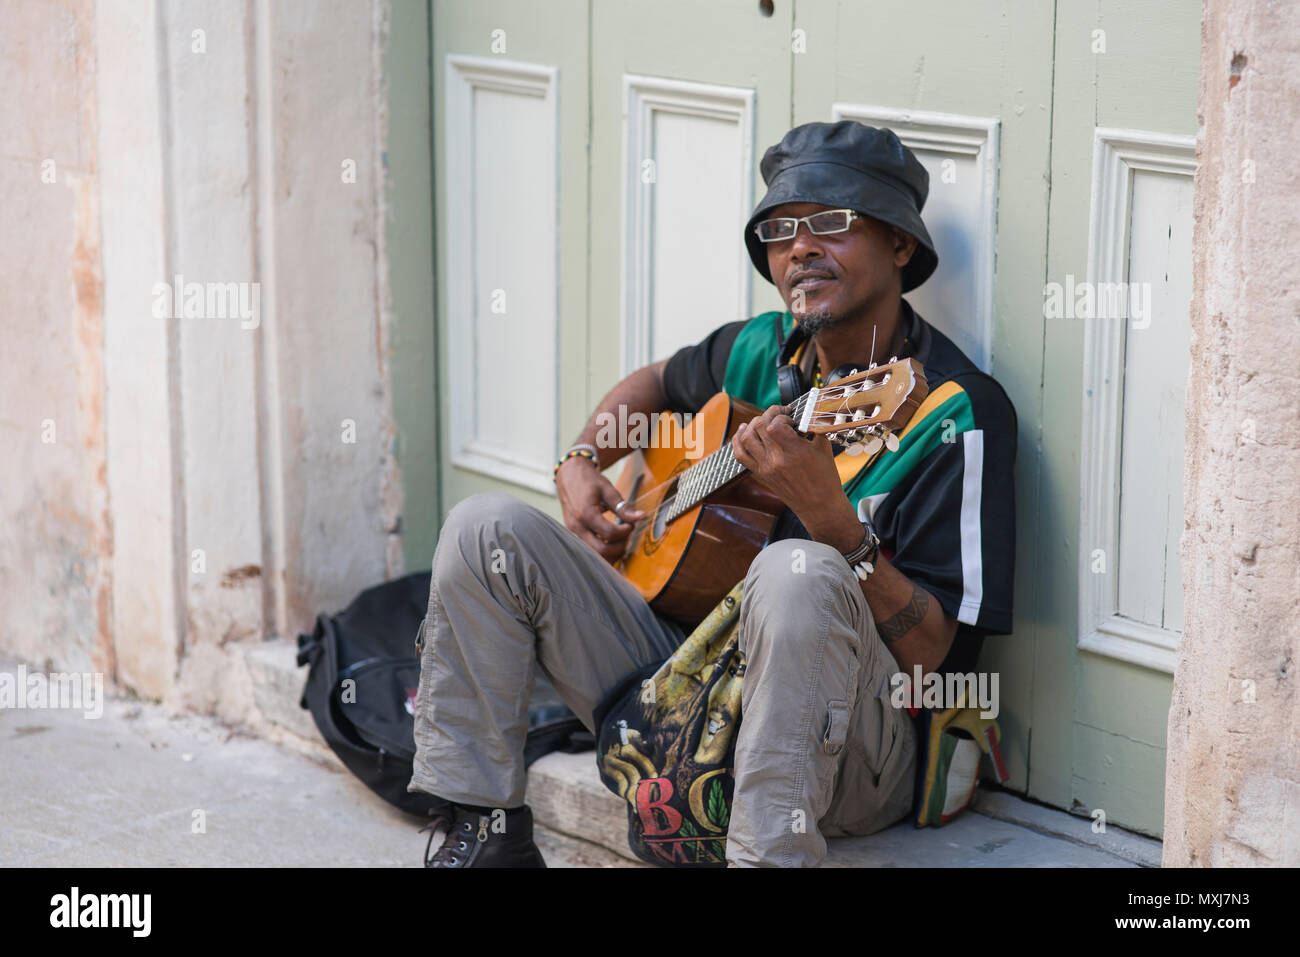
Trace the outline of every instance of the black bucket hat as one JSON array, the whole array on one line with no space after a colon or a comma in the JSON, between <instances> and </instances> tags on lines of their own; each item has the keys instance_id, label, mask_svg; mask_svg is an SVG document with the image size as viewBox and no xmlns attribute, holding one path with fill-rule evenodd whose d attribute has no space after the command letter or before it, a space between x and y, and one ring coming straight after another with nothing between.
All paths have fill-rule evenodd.
<instances>
[{"instance_id":1,"label":"black bucket hat","mask_svg":"<svg viewBox=\"0 0 1300 957\"><path fill-rule=\"evenodd\" d=\"M764 278L771 282L766 245L759 240L753 228L770 210L787 203L812 203L835 208L848 208L906 231L919 241L913 257L901 272L903 293L921 285L939 264L934 245L920 216L928 194L928 171L891 130L874 128L848 119L835 123L815 122L795 127L776 145L766 150L760 168L768 190L745 227L744 240L753 264Z\"/></svg>"}]
</instances>

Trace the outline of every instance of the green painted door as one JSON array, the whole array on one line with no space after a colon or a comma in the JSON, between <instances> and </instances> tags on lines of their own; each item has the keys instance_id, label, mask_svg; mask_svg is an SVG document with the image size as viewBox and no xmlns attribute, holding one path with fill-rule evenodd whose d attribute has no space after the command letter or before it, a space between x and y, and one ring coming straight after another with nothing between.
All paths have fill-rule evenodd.
<instances>
[{"instance_id":1,"label":"green painted door","mask_svg":"<svg viewBox=\"0 0 1300 957\"><path fill-rule=\"evenodd\" d=\"M1057 3L1046 284L1135 282L1143 295L1128 317L1093 306L1094 318L1059 316L1044 319L1038 567L1029 615L1035 623L1030 794L1049 803L1158 836L1162 831L1166 733L1175 647L1181 624L1181 573L1176 560L1182 525L1182 411L1188 359L1191 205L1200 43L1200 3L1188 0L1135 3L1071 1Z\"/></svg>"},{"instance_id":2,"label":"green painted door","mask_svg":"<svg viewBox=\"0 0 1300 957\"><path fill-rule=\"evenodd\" d=\"M580 0L550 0L544 4L522 0L441 0L432 4L432 68L439 350L438 371L442 498L444 510L475 491L506 491L557 515L550 468L588 408L589 142L589 4Z\"/></svg>"}]
</instances>

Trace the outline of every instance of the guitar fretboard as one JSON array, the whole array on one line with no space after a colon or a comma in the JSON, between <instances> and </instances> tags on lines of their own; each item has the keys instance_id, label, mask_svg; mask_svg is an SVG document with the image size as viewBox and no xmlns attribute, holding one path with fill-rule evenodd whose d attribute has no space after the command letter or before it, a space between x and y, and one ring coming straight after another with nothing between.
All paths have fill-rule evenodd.
<instances>
[{"instance_id":1,"label":"guitar fretboard","mask_svg":"<svg viewBox=\"0 0 1300 957\"><path fill-rule=\"evenodd\" d=\"M680 475L673 504L668 512L667 521L671 521L688 511L704 499L744 472L746 467L736 460L729 443L710 454Z\"/></svg>"}]
</instances>

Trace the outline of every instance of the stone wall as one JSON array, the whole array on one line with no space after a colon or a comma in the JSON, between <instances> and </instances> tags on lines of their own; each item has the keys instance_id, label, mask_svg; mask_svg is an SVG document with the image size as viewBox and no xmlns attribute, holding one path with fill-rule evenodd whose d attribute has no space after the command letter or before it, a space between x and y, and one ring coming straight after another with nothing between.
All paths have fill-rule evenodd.
<instances>
[{"instance_id":1,"label":"stone wall","mask_svg":"<svg viewBox=\"0 0 1300 957\"><path fill-rule=\"evenodd\" d=\"M1187 393L1185 530L1182 547L1186 616L1169 720L1164 859L1166 866L1300 865L1300 697L1296 691L1300 654L1300 312L1300 125L1300 7L1292 3L1208 0L1204 4L1192 314L1192 361Z\"/></svg>"}]
</instances>

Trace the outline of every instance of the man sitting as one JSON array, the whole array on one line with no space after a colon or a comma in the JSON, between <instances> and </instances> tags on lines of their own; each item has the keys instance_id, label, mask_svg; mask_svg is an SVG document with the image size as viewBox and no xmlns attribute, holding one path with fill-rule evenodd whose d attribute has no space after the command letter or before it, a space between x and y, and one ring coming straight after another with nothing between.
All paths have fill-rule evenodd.
<instances>
[{"instance_id":1,"label":"man sitting","mask_svg":"<svg viewBox=\"0 0 1300 957\"><path fill-rule=\"evenodd\" d=\"M891 706L891 677L898 672L973 672L984 634L1011 631L1016 416L1002 389L900 297L934 272L938 257L920 214L929 190L926 170L893 133L846 121L797 126L765 154L761 167L768 191L744 230L753 265L776 286L789 311L723 325L698 344L627 376L605 397L577 441L596 452L564 458L555 476L566 527L505 494L473 495L450 510L436 549L415 718L416 768L409 787L452 801L449 833L430 866L542 866L525 797L523 749L534 669L540 666L566 704L591 728L593 707L628 675L671 655L685 636L681 625L658 615L613 567L640 512L625 503L601 471L631 450L595 447L601 413L695 412L720 390L767 410L731 439L735 457L787 505L770 542L748 568L740 611L738 640L746 661L726 856L729 866L817 866L826 854L826 836L870 834L897 822L910 811L919 741L909 712ZM870 468L842 482L831 441L799 434L779 396L777 369L791 359L811 369L809 386L896 356L920 362L938 407ZM802 549L801 574L793 574L795 549Z\"/></svg>"}]
</instances>

